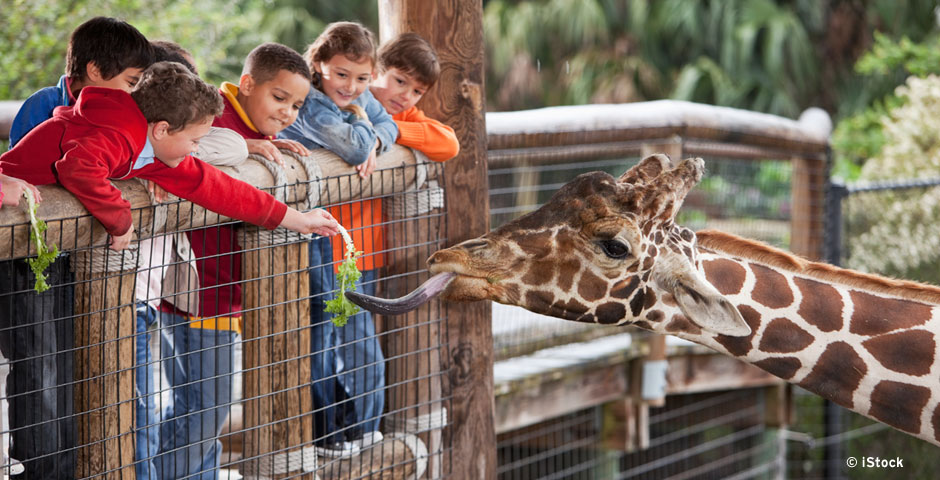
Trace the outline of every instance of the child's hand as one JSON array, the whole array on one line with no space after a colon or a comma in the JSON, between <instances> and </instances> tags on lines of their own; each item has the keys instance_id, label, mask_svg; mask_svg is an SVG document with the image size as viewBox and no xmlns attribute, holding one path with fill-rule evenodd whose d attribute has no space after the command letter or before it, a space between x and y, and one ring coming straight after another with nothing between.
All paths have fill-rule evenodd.
<instances>
[{"instance_id":1,"label":"child's hand","mask_svg":"<svg viewBox=\"0 0 940 480\"><path fill-rule=\"evenodd\" d=\"M298 154L302 156L309 156L310 152L304 145L297 141L288 139L276 139L271 141L277 148L289 150Z\"/></svg>"},{"instance_id":2,"label":"child's hand","mask_svg":"<svg viewBox=\"0 0 940 480\"><path fill-rule=\"evenodd\" d=\"M322 208L318 208L304 214L312 229L312 233L324 236L331 236L339 233L339 224L329 212Z\"/></svg>"},{"instance_id":3,"label":"child's hand","mask_svg":"<svg viewBox=\"0 0 940 480\"><path fill-rule=\"evenodd\" d=\"M22 198L24 198L24 191L27 189L31 190L35 199L36 203L42 202L39 190L33 185L23 180L2 174L0 174L0 189L3 193L3 205L12 206L18 206Z\"/></svg>"},{"instance_id":4,"label":"child's hand","mask_svg":"<svg viewBox=\"0 0 940 480\"><path fill-rule=\"evenodd\" d=\"M289 207L279 226L285 228L304 234L314 233L325 236L331 236L337 234L339 230L339 224L331 214L322 208L315 209L306 213L302 213L293 208Z\"/></svg>"},{"instance_id":5,"label":"child's hand","mask_svg":"<svg viewBox=\"0 0 940 480\"><path fill-rule=\"evenodd\" d=\"M132 223L127 232L121 235L111 237L110 248L115 251L120 251L126 249L129 245L134 233L134 227Z\"/></svg>"},{"instance_id":6,"label":"child's hand","mask_svg":"<svg viewBox=\"0 0 940 480\"><path fill-rule=\"evenodd\" d=\"M154 198L157 203L161 203L165 202L168 198L168 192L160 186L153 182L149 180L145 180L148 191L152 194Z\"/></svg>"},{"instance_id":7,"label":"child's hand","mask_svg":"<svg viewBox=\"0 0 940 480\"><path fill-rule=\"evenodd\" d=\"M259 154L268 160L276 163L281 167L285 166L283 160L277 146L270 140L246 139L247 147L249 154Z\"/></svg>"},{"instance_id":8,"label":"child's hand","mask_svg":"<svg viewBox=\"0 0 940 480\"><path fill-rule=\"evenodd\" d=\"M361 178L366 178L374 172L377 166L377 152L379 145L378 138L369 156L365 162L356 166L356 170L358 171Z\"/></svg>"}]
</instances>

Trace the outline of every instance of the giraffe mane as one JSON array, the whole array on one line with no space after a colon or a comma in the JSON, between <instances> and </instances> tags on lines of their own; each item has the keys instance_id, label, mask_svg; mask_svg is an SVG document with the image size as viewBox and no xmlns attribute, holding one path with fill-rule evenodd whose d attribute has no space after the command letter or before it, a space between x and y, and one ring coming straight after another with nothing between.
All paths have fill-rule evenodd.
<instances>
[{"instance_id":1,"label":"giraffe mane","mask_svg":"<svg viewBox=\"0 0 940 480\"><path fill-rule=\"evenodd\" d=\"M837 283L847 286L906 299L936 304L940 304L940 287L905 280L901 280L849 270L828 264L810 261L764 243L713 230L696 231L699 245L707 249L754 261L765 265L782 269L827 282Z\"/></svg>"}]
</instances>

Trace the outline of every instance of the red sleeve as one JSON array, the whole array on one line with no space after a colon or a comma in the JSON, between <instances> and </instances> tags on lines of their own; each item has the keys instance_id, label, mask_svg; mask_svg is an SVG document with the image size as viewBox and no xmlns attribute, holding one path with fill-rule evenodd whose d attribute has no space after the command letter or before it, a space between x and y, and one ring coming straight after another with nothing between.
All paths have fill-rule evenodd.
<instances>
[{"instance_id":1,"label":"red sleeve","mask_svg":"<svg viewBox=\"0 0 940 480\"><path fill-rule=\"evenodd\" d=\"M413 107L393 117L399 129L399 137L396 142L401 145L413 148L422 152L434 161L441 162L451 159L459 153L459 144L454 129L436 120L426 116L417 107Z\"/></svg>"},{"instance_id":2,"label":"red sleeve","mask_svg":"<svg viewBox=\"0 0 940 480\"><path fill-rule=\"evenodd\" d=\"M112 185L109 178L120 176L125 172L112 172L114 166L124 164L133 153L125 140L116 131L101 129L86 135L62 142L63 155L55 164L59 183L74 195L97 220L101 223L110 235L121 235L127 232L132 223L130 203L122 197L121 191Z\"/></svg>"},{"instance_id":3,"label":"red sleeve","mask_svg":"<svg viewBox=\"0 0 940 480\"><path fill-rule=\"evenodd\" d=\"M177 168L168 168L157 160L153 166L141 172L141 177L152 180L172 194L191 201L219 214L271 229L277 228L286 214L287 206L270 195L243 181L233 178L199 159L189 156Z\"/></svg>"}]
</instances>

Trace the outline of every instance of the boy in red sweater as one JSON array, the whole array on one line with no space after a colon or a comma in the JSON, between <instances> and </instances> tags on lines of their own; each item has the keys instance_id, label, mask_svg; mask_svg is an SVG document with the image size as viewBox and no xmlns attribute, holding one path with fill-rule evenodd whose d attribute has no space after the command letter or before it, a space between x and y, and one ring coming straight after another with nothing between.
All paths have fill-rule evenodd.
<instances>
[{"instance_id":1,"label":"boy in red sweater","mask_svg":"<svg viewBox=\"0 0 940 480\"><path fill-rule=\"evenodd\" d=\"M459 152L459 143L452 128L434 119L428 117L415 105L436 82L440 75L440 66L436 53L428 42L418 35L410 32L401 34L382 45L378 53L378 75L369 88L375 98L379 100L397 124L399 133L396 143L419 150L433 161L442 162L455 157Z\"/></svg>"},{"instance_id":2,"label":"boy in red sweater","mask_svg":"<svg viewBox=\"0 0 940 480\"><path fill-rule=\"evenodd\" d=\"M247 183L234 179L190 155L222 109L221 101L213 89L178 63L160 62L146 69L133 93L102 87L86 87L74 107L57 107L52 118L29 132L17 146L0 156L0 169L6 174L37 185L59 183L72 193L104 227L111 236L111 249L119 251L128 247L133 234L133 223L130 206L110 180L139 177L153 181L170 193L190 200L218 213L273 229L279 226L303 233L334 234L338 231L336 221L323 209L303 213L291 208ZM179 97L168 101L166 92L173 92Z\"/></svg>"}]
</instances>

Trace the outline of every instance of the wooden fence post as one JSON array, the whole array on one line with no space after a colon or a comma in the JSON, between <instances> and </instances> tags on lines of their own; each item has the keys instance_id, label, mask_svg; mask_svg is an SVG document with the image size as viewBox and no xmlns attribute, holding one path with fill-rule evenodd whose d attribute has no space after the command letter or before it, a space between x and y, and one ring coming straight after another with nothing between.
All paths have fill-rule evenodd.
<instances>
[{"instance_id":1,"label":"wooden fence post","mask_svg":"<svg viewBox=\"0 0 940 480\"><path fill-rule=\"evenodd\" d=\"M248 459L239 465L240 473L247 478L291 478L314 479L317 460L314 443L311 389L310 343L309 278L308 274L309 262L307 243L291 232L280 229L273 232L246 225L240 231L240 244L244 250L243 263L244 295L243 349L244 427L243 458Z\"/></svg>"},{"instance_id":2,"label":"wooden fence post","mask_svg":"<svg viewBox=\"0 0 940 480\"><path fill-rule=\"evenodd\" d=\"M135 479L134 463L135 437L134 431L135 407L134 373L135 369L135 311L136 251L112 252L106 246L73 252L71 262L75 275L75 385L74 394L78 436L76 478Z\"/></svg>"},{"instance_id":3,"label":"wooden fence post","mask_svg":"<svg viewBox=\"0 0 940 480\"><path fill-rule=\"evenodd\" d=\"M482 21L482 3L457 0L426 1L418 0L386 0L379 2L380 36L384 42L401 32L416 32L430 42L437 52L441 65L441 76L436 85L424 96L419 106L427 115L453 127L460 142L460 156L445 163L444 172L447 247L489 231L487 164L487 142L485 125L484 52ZM451 443L449 464L460 478L496 478L493 378L493 348L490 304L485 301L470 304L444 305L444 340L449 347L443 367L449 374L441 392L451 398L444 438Z\"/></svg>"}]
</instances>

